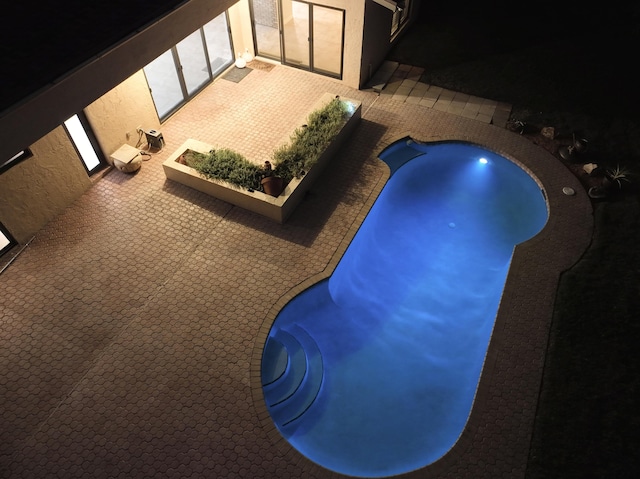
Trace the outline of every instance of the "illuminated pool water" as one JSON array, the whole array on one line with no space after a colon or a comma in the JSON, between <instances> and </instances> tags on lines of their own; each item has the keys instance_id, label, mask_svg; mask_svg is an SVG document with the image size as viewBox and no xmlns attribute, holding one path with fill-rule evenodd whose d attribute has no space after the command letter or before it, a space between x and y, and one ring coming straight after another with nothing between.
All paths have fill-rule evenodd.
<instances>
[{"instance_id":1,"label":"illuminated pool water","mask_svg":"<svg viewBox=\"0 0 640 479\"><path fill-rule=\"evenodd\" d=\"M381 477L404 473L430 464L442 457L456 443L470 413L514 247L541 231L548 217L546 202L538 184L516 164L483 148L463 143L418 144L404 140L389 147L379 156L390 165L391 177L331 277L298 295L280 312L269 333L262 360L262 382L267 407L281 434L301 453L327 469L354 476Z\"/></svg>"}]
</instances>

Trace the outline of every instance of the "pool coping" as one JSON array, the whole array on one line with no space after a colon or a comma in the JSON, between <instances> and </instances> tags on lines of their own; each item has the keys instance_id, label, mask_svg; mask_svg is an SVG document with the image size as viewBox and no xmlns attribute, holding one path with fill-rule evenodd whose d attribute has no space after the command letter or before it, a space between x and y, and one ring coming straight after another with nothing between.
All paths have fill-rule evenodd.
<instances>
[{"instance_id":1,"label":"pool coping","mask_svg":"<svg viewBox=\"0 0 640 479\"><path fill-rule=\"evenodd\" d=\"M428 137L416 131L394 132L387 135L378 154L393 143L407 137L422 143L455 142L471 143L499 154L520 166L541 186L549 211L547 223L535 237L514 247L513 255L470 415L462 433L450 451L437 461L422 468L392 477L408 479L451 477L461 477L459 469L465 462L483 468L485 464L509 472L509 477L524 477L545 357L547 339L553 313L553 301L538 301L526 292L538 291L547 293L541 297L554 298L561 274L575 264L590 244L593 227L593 213L591 203L579 182L562 163L546 151L503 129L499 129L498 136L517 137L519 148L526 147L524 158L517 155L508 143L492 143L483 135L471 135L448 138ZM251 393L260 423L278 452L313 476L345 478L350 476L331 471L313 462L300 453L280 434L270 416L263 398L260 371L262 352L270 329L279 311L296 296L306 289L331 275L389 178L390 171L386 165L387 173L377 184L325 269L292 288L272 306L261 325L254 344L251 361ZM522 384L506 384L504 371L516 369ZM496 387L513 392L511 402L495 392ZM568 195L562 191L565 186L572 188L576 195ZM573 212L575 221L565 221ZM520 361L522 357L530 359L526 364ZM474 477L498 477L491 475L478 475ZM493 440L484 440L488 434Z\"/></svg>"}]
</instances>

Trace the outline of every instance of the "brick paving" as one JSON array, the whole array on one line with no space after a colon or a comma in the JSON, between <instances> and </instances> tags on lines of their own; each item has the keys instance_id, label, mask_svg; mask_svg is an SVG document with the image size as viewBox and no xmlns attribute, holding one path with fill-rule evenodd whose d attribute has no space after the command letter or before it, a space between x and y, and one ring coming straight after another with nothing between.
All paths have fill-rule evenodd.
<instances>
[{"instance_id":1,"label":"brick paving","mask_svg":"<svg viewBox=\"0 0 640 479\"><path fill-rule=\"evenodd\" d=\"M473 410L459 441L443 459L404 478L517 478L524 477L558 275L576 261L590 242L593 221L590 202L576 178L555 157L518 135L490 123L428 107L420 101L398 101L393 95L354 90L330 79L278 65L270 71L254 70L238 84L220 79L172 117L161 128L167 145L134 175L111 170L60 216L48 224L2 274L0 373L0 476L7 478L313 478L342 477L308 461L280 437L267 415L260 389L260 353L267 332L280 307L306 287L331 273L388 177L388 169L376 156L386 145L409 134L418 141L464 140L482 145L518 162L533 173L545 188L551 217L541 234L516 248ZM300 123L301 117L325 91L363 101L363 120L355 133L286 224L281 225L165 179L161 162L188 138L231 147L261 163ZM563 186L575 188L576 196L563 195Z\"/></svg>"}]
</instances>

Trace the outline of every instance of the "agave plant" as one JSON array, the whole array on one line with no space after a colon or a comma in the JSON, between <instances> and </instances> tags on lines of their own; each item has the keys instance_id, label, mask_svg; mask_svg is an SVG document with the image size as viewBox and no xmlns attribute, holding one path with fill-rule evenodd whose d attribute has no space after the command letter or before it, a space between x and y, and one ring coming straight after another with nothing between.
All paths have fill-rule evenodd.
<instances>
[{"instance_id":1,"label":"agave plant","mask_svg":"<svg viewBox=\"0 0 640 479\"><path fill-rule=\"evenodd\" d=\"M616 168L611 168L606 170L606 176L612 184L616 184L619 189L622 189L623 185L623 182L630 182L630 171L626 168L616 164Z\"/></svg>"}]
</instances>

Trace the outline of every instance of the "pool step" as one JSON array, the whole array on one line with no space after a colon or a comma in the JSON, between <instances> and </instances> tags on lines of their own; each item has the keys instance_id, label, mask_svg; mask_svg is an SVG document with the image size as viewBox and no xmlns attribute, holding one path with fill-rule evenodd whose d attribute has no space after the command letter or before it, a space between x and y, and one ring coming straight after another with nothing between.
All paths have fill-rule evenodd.
<instances>
[{"instance_id":1,"label":"pool step","mask_svg":"<svg viewBox=\"0 0 640 479\"><path fill-rule=\"evenodd\" d=\"M284 372L277 378L263 386L266 403L273 420L282 431L285 427L290 433L292 428L290 424L304 414L314 402L321 388L324 376L324 369L321 352L316 342L303 327L295 324L284 330L280 330L268 339L265 351L263 370L263 382L276 375L281 366L281 355L284 350L289 358ZM265 361L274 360L279 364L273 365Z\"/></svg>"},{"instance_id":2,"label":"pool step","mask_svg":"<svg viewBox=\"0 0 640 479\"><path fill-rule=\"evenodd\" d=\"M263 390L267 406L273 406L287 399L292 396L303 381L307 368L306 364L307 360L305 354L302 344L291 334L283 330L278 330L275 337L285 350L288 356L288 360L286 369L279 379L269 384L263 386ZM271 342L274 338L270 337L267 342ZM277 343L273 345L277 348ZM269 348L274 347L270 345Z\"/></svg>"},{"instance_id":3,"label":"pool step","mask_svg":"<svg viewBox=\"0 0 640 479\"><path fill-rule=\"evenodd\" d=\"M263 355L262 381L262 385L265 386L274 382L284 374L289 363L289 359L287 351L284 345L274 337L269 337L266 343Z\"/></svg>"}]
</instances>

